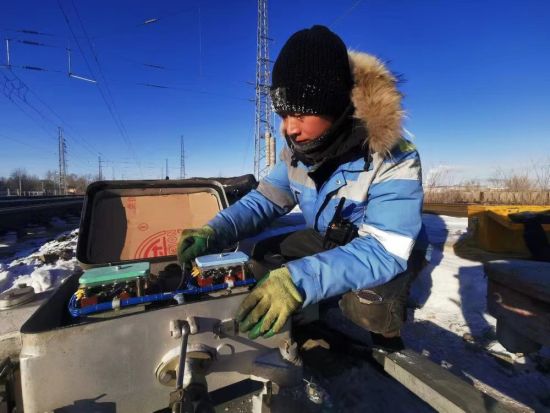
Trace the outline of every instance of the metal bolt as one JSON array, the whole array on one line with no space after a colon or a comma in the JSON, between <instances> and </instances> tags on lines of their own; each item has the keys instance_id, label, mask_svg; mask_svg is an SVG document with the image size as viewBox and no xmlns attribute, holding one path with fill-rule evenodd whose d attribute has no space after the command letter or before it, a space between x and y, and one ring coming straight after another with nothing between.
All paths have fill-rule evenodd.
<instances>
[{"instance_id":1,"label":"metal bolt","mask_svg":"<svg viewBox=\"0 0 550 413\"><path fill-rule=\"evenodd\" d=\"M176 339L180 338L182 335L182 329L181 325L180 320L171 320L170 323L169 327L171 336Z\"/></svg>"},{"instance_id":2,"label":"metal bolt","mask_svg":"<svg viewBox=\"0 0 550 413\"><path fill-rule=\"evenodd\" d=\"M159 379L160 383L166 385L170 383L170 381L174 380L176 377L175 371L173 370L167 370L169 371L162 372L159 377Z\"/></svg>"}]
</instances>

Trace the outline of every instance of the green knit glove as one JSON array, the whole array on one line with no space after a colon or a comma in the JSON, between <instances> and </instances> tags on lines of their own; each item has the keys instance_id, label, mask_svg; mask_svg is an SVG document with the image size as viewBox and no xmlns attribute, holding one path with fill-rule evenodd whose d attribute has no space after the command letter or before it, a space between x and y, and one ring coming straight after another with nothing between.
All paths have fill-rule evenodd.
<instances>
[{"instance_id":1,"label":"green knit glove","mask_svg":"<svg viewBox=\"0 0 550 413\"><path fill-rule=\"evenodd\" d=\"M178 262L183 266L198 256L205 254L206 252L216 248L217 244L214 230L208 226L203 226L202 228L194 229L186 229L182 231L177 246L177 250Z\"/></svg>"},{"instance_id":2,"label":"green knit glove","mask_svg":"<svg viewBox=\"0 0 550 413\"><path fill-rule=\"evenodd\" d=\"M268 338L279 332L290 315L300 307L303 302L303 299L293 282L290 273L286 267L283 267L272 271L262 278L248 296L244 299L239 308L237 315L241 332L249 331L248 338L255 339L262 334L264 338Z\"/></svg>"}]
</instances>

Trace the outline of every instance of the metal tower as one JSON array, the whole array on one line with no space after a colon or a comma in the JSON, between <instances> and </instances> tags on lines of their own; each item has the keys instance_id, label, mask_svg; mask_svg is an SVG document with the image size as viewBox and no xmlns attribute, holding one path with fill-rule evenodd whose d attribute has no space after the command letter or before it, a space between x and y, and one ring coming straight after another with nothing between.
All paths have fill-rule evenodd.
<instances>
[{"instance_id":1,"label":"metal tower","mask_svg":"<svg viewBox=\"0 0 550 413\"><path fill-rule=\"evenodd\" d=\"M63 129L60 127L58 127L58 139L59 161L59 190L61 194L66 195L67 193L67 189L66 174L67 170L66 165L66 145L65 140L63 134Z\"/></svg>"},{"instance_id":2,"label":"metal tower","mask_svg":"<svg viewBox=\"0 0 550 413\"><path fill-rule=\"evenodd\" d=\"M268 36L268 23L267 0L258 0L257 54L256 69L255 96L255 145L254 168L254 175L258 180L265 175L274 164L275 152L275 137L273 131L273 114L271 100L269 92L270 80L271 75L270 70L269 49L268 44L271 39Z\"/></svg>"},{"instance_id":3,"label":"metal tower","mask_svg":"<svg viewBox=\"0 0 550 413\"><path fill-rule=\"evenodd\" d=\"M101 155L98 155L98 180L102 181L101 180L103 179L102 166L102 162Z\"/></svg>"},{"instance_id":4,"label":"metal tower","mask_svg":"<svg viewBox=\"0 0 550 413\"><path fill-rule=\"evenodd\" d=\"M184 142L183 135L181 135L180 144L181 148L180 161L180 179L185 179L186 177L185 164L185 157Z\"/></svg>"}]
</instances>

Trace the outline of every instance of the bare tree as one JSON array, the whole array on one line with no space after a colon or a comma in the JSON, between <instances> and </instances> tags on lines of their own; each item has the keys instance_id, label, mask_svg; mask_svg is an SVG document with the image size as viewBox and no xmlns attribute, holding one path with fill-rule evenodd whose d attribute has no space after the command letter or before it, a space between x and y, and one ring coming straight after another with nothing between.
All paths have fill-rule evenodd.
<instances>
[{"instance_id":1,"label":"bare tree","mask_svg":"<svg viewBox=\"0 0 550 413\"><path fill-rule=\"evenodd\" d=\"M499 167L496 170L493 176L489 180L494 186L510 191L516 192L529 191L534 189L534 185L529 176L528 172L525 171L521 172L517 172L513 170L505 170Z\"/></svg>"},{"instance_id":2,"label":"bare tree","mask_svg":"<svg viewBox=\"0 0 550 413\"><path fill-rule=\"evenodd\" d=\"M547 157L539 161L532 161L532 169L535 175L534 184L537 190L544 191L550 190L550 156Z\"/></svg>"},{"instance_id":3,"label":"bare tree","mask_svg":"<svg viewBox=\"0 0 550 413\"><path fill-rule=\"evenodd\" d=\"M464 190L469 190L471 191L476 190L480 190L482 186L479 180L477 179L467 179L469 180L462 181L460 185Z\"/></svg>"},{"instance_id":4,"label":"bare tree","mask_svg":"<svg viewBox=\"0 0 550 413\"><path fill-rule=\"evenodd\" d=\"M424 186L429 190L432 190L439 187L451 186L454 185L455 180L452 172L452 168L448 166L442 165L429 169Z\"/></svg>"}]
</instances>

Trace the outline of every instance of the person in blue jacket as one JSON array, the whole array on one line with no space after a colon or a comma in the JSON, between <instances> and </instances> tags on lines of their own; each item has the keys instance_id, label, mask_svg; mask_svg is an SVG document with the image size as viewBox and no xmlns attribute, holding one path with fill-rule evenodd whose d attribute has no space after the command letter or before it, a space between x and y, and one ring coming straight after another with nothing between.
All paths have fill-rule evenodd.
<instances>
[{"instance_id":1,"label":"person in blue jacket","mask_svg":"<svg viewBox=\"0 0 550 413\"><path fill-rule=\"evenodd\" d=\"M381 338L396 338L405 319L407 295L412 273L411 252L422 226L421 215L423 196L420 159L416 147L402 136L403 112L396 79L375 56L348 50L340 38L324 26L314 26L297 32L288 39L273 66L271 93L273 107L282 120L281 131L287 143L280 156L280 160L254 190L216 216L203 228L183 231L178 248L179 261L183 264L202 254L218 250L238 240L258 234L273 221L299 205L306 223L307 229L260 241L252 254L254 275L265 275L243 302L238 315L241 331L249 331L250 338L268 337L279 331L291 314L304 307L331 297L341 296L340 305L344 315Z\"/></svg>"}]
</instances>

